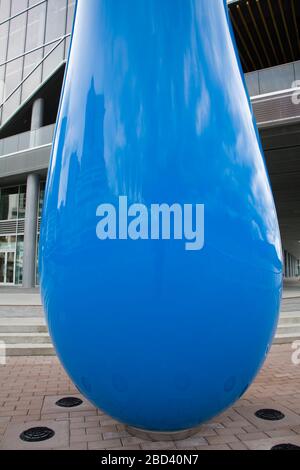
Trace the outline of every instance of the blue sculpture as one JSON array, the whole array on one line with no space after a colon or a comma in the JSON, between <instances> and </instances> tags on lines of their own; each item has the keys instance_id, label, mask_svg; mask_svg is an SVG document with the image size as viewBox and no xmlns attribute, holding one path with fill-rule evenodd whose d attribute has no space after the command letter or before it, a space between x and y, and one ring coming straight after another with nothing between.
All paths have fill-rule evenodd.
<instances>
[{"instance_id":1,"label":"blue sculpture","mask_svg":"<svg viewBox=\"0 0 300 470\"><path fill-rule=\"evenodd\" d=\"M58 356L77 387L90 401L115 418L131 426L154 431L177 431L194 427L218 414L241 396L256 376L270 347L277 324L282 285L282 254L277 218L258 133L243 80L225 0L78 0L71 50L64 85L47 184L40 244L41 291L49 328Z\"/></svg>"}]
</instances>

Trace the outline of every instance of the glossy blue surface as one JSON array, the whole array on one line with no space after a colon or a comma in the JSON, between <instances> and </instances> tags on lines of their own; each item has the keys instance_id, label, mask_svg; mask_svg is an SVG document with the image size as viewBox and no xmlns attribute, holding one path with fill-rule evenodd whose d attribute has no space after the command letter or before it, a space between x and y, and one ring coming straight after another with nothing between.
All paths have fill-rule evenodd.
<instances>
[{"instance_id":1,"label":"glossy blue surface","mask_svg":"<svg viewBox=\"0 0 300 470\"><path fill-rule=\"evenodd\" d=\"M47 184L40 244L40 263L42 296L50 331L57 353L73 381L85 396L103 410L124 423L151 430L172 431L193 427L217 414L237 400L251 383L263 363L275 332L280 304L282 280L282 253L276 213L256 127L245 89L229 23L226 1L220 0L79 0L72 43ZM98 206L103 203L117 204L119 196L126 196L131 203L205 204L205 244L202 250L186 251L182 240L99 240L96 234Z\"/></svg>"}]
</instances>

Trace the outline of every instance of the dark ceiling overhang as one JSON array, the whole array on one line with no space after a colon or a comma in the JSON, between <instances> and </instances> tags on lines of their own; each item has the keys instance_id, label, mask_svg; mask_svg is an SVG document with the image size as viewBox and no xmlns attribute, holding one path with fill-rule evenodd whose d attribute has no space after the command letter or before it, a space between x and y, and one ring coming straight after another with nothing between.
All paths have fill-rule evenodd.
<instances>
[{"instance_id":1,"label":"dark ceiling overhang","mask_svg":"<svg viewBox=\"0 0 300 470\"><path fill-rule=\"evenodd\" d=\"M235 35L243 68L246 73L295 61L300 60L300 0L240 0L232 2L228 5Z\"/></svg>"},{"instance_id":2,"label":"dark ceiling overhang","mask_svg":"<svg viewBox=\"0 0 300 470\"><path fill-rule=\"evenodd\" d=\"M22 104L2 127L0 127L0 139L5 138L20 133L25 132L30 130L32 106L33 102L38 98L42 97L44 100L44 119L43 126L44 126L54 123L56 119L59 102L65 69L65 63L62 63L47 80L42 83L32 96Z\"/></svg>"}]
</instances>

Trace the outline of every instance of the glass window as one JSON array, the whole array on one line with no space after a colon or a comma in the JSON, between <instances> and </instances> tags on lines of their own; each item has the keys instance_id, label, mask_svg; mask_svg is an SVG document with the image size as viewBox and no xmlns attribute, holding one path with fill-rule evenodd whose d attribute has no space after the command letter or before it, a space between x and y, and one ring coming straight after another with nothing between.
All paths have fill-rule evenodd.
<instances>
[{"instance_id":1,"label":"glass window","mask_svg":"<svg viewBox=\"0 0 300 470\"><path fill-rule=\"evenodd\" d=\"M6 258L6 254L2 252L0 252L0 284L4 283L5 281L5 272Z\"/></svg>"},{"instance_id":2,"label":"glass window","mask_svg":"<svg viewBox=\"0 0 300 470\"><path fill-rule=\"evenodd\" d=\"M37 237L36 254L36 285L38 286L40 284L39 273L38 265L39 251L39 246L40 236L38 233Z\"/></svg>"},{"instance_id":3,"label":"glass window","mask_svg":"<svg viewBox=\"0 0 300 470\"><path fill-rule=\"evenodd\" d=\"M21 219L25 219L26 200L26 186L21 186L20 188L19 197L18 214L18 218Z\"/></svg>"},{"instance_id":4,"label":"glass window","mask_svg":"<svg viewBox=\"0 0 300 470\"><path fill-rule=\"evenodd\" d=\"M10 16L11 0L0 0L0 22L1 22L9 18Z\"/></svg>"},{"instance_id":5,"label":"glass window","mask_svg":"<svg viewBox=\"0 0 300 470\"><path fill-rule=\"evenodd\" d=\"M13 251L0 252L0 283L9 284L13 284L14 282L14 278L15 258L15 243Z\"/></svg>"},{"instance_id":6,"label":"glass window","mask_svg":"<svg viewBox=\"0 0 300 470\"><path fill-rule=\"evenodd\" d=\"M68 0L67 20L66 34L70 34L72 31L73 22L74 18L75 8L75 0ZM69 36L66 40L65 57L66 59L68 56L68 55L70 44L70 38Z\"/></svg>"},{"instance_id":7,"label":"glass window","mask_svg":"<svg viewBox=\"0 0 300 470\"><path fill-rule=\"evenodd\" d=\"M4 78L5 66L1 66L3 67L0 67L0 103L1 105L4 98L5 94L5 85Z\"/></svg>"},{"instance_id":8,"label":"glass window","mask_svg":"<svg viewBox=\"0 0 300 470\"><path fill-rule=\"evenodd\" d=\"M3 123L8 119L15 113L18 108L20 104L20 89L15 92L11 98L9 98L3 107L2 114L2 123Z\"/></svg>"},{"instance_id":9,"label":"glass window","mask_svg":"<svg viewBox=\"0 0 300 470\"><path fill-rule=\"evenodd\" d=\"M8 188L0 189L0 220L8 220L17 219L18 209L18 205L19 187Z\"/></svg>"},{"instance_id":10,"label":"glass window","mask_svg":"<svg viewBox=\"0 0 300 470\"><path fill-rule=\"evenodd\" d=\"M53 50L45 60L43 63L43 80L46 80L57 68L62 62L64 57L64 51L65 47L64 45L65 41L64 41L58 46L57 46L55 50ZM47 53L56 45L54 44L46 48L47 50L46 54Z\"/></svg>"},{"instance_id":11,"label":"glass window","mask_svg":"<svg viewBox=\"0 0 300 470\"><path fill-rule=\"evenodd\" d=\"M14 251L16 248L16 236L0 236L0 251Z\"/></svg>"},{"instance_id":12,"label":"glass window","mask_svg":"<svg viewBox=\"0 0 300 470\"><path fill-rule=\"evenodd\" d=\"M28 98L37 88L41 84L42 72L42 65L40 65L24 82L22 86L22 101ZM42 58L43 50L41 49L26 55L24 59L24 69L23 78L25 79L33 70L37 64L41 62Z\"/></svg>"},{"instance_id":13,"label":"glass window","mask_svg":"<svg viewBox=\"0 0 300 470\"><path fill-rule=\"evenodd\" d=\"M23 13L25 14L20 15L10 21L9 39L8 48L8 53L7 58L12 59L18 56L24 52L24 51L26 24L27 13Z\"/></svg>"},{"instance_id":14,"label":"glass window","mask_svg":"<svg viewBox=\"0 0 300 470\"><path fill-rule=\"evenodd\" d=\"M23 262L24 242L24 236L22 235L17 237L16 256L16 263L15 280L15 284L20 285L22 284L23 280Z\"/></svg>"},{"instance_id":15,"label":"glass window","mask_svg":"<svg viewBox=\"0 0 300 470\"><path fill-rule=\"evenodd\" d=\"M28 0L11 0L11 16L12 16L25 10L28 6Z\"/></svg>"},{"instance_id":16,"label":"glass window","mask_svg":"<svg viewBox=\"0 0 300 470\"><path fill-rule=\"evenodd\" d=\"M9 24L7 23L6 23L0 26L0 64L1 64L6 61L7 50L8 32L8 28ZM0 7L1 9L1 5Z\"/></svg>"},{"instance_id":17,"label":"glass window","mask_svg":"<svg viewBox=\"0 0 300 470\"><path fill-rule=\"evenodd\" d=\"M23 58L9 62L6 67L5 88L5 96L8 97L17 87L20 83L22 79L22 74ZM8 117L9 117L16 111L20 104L20 100L21 88L15 91L5 104L3 108L3 114L2 118L4 122Z\"/></svg>"},{"instance_id":18,"label":"glass window","mask_svg":"<svg viewBox=\"0 0 300 470\"><path fill-rule=\"evenodd\" d=\"M8 22L0 26L0 64L5 62L7 54L8 32L9 24ZM0 0L0 21L7 19L10 15L10 1L4 0ZM0 104L2 104L4 98L5 86L4 76L5 72L5 67L4 65L0 67ZM2 121L2 109L0 109L0 124Z\"/></svg>"},{"instance_id":19,"label":"glass window","mask_svg":"<svg viewBox=\"0 0 300 470\"><path fill-rule=\"evenodd\" d=\"M59 39L65 35L66 28L67 12L67 0L48 0L48 4L46 24L46 30L45 41L46 43L55 39ZM65 46L63 42L54 50L44 62L43 73L43 80L50 76L51 74L64 59L64 54ZM45 47L44 54L45 55L51 51L56 44L53 44Z\"/></svg>"},{"instance_id":20,"label":"glass window","mask_svg":"<svg viewBox=\"0 0 300 470\"><path fill-rule=\"evenodd\" d=\"M16 228L17 232L11 235L0 235L0 283L3 283L21 285L23 281L23 262L24 240L24 223L19 223ZM0 188L0 220L9 220L16 219L20 220L25 219L26 197L26 185L20 185L20 186L4 188ZM41 214L43 204L45 187L45 182L40 182L39 209L39 214ZM1 261L3 265L2 274L2 281L1 278ZM3 259L1 260L1 252L5 253ZM37 275L37 283L38 281L38 273Z\"/></svg>"},{"instance_id":21,"label":"glass window","mask_svg":"<svg viewBox=\"0 0 300 470\"><path fill-rule=\"evenodd\" d=\"M45 43L50 41L61 37L65 34L66 26L66 6L67 8L66 0L48 0L47 16L46 25L46 30Z\"/></svg>"},{"instance_id":22,"label":"glass window","mask_svg":"<svg viewBox=\"0 0 300 470\"><path fill-rule=\"evenodd\" d=\"M75 0L68 0L67 11L67 27L66 31L68 33L66 34L71 33L73 22L74 15L75 9Z\"/></svg>"},{"instance_id":23,"label":"glass window","mask_svg":"<svg viewBox=\"0 0 300 470\"><path fill-rule=\"evenodd\" d=\"M19 84L22 78L22 72L23 58L19 58L21 59L15 60L7 64L6 69L6 77L5 81L6 85L6 96L8 96Z\"/></svg>"},{"instance_id":24,"label":"glass window","mask_svg":"<svg viewBox=\"0 0 300 470\"><path fill-rule=\"evenodd\" d=\"M0 26L0 64L5 62L7 54L8 33L9 27L9 22L8 22ZM7 20L10 16L10 12L11 4L10 0L0 0L0 22ZM5 86L4 73L5 75L5 66L0 67L0 105L4 98ZM2 122L2 109L0 109L0 122Z\"/></svg>"},{"instance_id":25,"label":"glass window","mask_svg":"<svg viewBox=\"0 0 300 470\"><path fill-rule=\"evenodd\" d=\"M43 206L45 193L45 182L43 182L40 184L40 188L39 205L39 211L38 216L41 217L42 215Z\"/></svg>"},{"instance_id":26,"label":"glass window","mask_svg":"<svg viewBox=\"0 0 300 470\"><path fill-rule=\"evenodd\" d=\"M29 51L38 47L44 44L45 34L45 27L47 3L46 2L28 11L28 20L27 27L25 51ZM42 63L29 77L24 83L22 87L22 95L21 100L24 101L36 90L41 83L42 77ZM24 61L24 66L23 79L27 77L38 64L41 63L43 56L44 49L43 47L25 56ZM29 0L29 7L36 4L38 0Z\"/></svg>"},{"instance_id":27,"label":"glass window","mask_svg":"<svg viewBox=\"0 0 300 470\"><path fill-rule=\"evenodd\" d=\"M39 210L38 217L41 218L42 214L44 200L45 192L45 188L46 184L45 182L41 182L40 186L39 205ZM39 243L40 235L38 232L37 236L36 261L36 285L39 285L40 280L39 279L38 261L39 253Z\"/></svg>"},{"instance_id":28,"label":"glass window","mask_svg":"<svg viewBox=\"0 0 300 470\"><path fill-rule=\"evenodd\" d=\"M12 59L18 56L24 52L25 34L27 13L25 13L11 20L9 24L9 39L8 44L7 59ZM20 84L22 77L23 57L7 64L6 69L5 83L6 85L6 95L8 95ZM20 103L20 90L18 90L6 104L3 110L3 122L12 114L16 111ZM10 15L14 15L27 8L28 0L12 0Z\"/></svg>"},{"instance_id":29,"label":"glass window","mask_svg":"<svg viewBox=\"0 0 300 470\"><path fill-rule=\"evenodd\" d=\"M3 67L0 67L0 105L1 105L5 97L5 82L4 80L5 66L1 66ZM2 117L2 107L0 107L0 123L1 125ZM2 146L0 142L0 149L2 152L2 148L3 144L2 142Z\"/></svg>"},{"instance_id":30,"label":"glass window","mask_svg":"<svg viewBox=\"0 0 300 470\"><path fill-rule=\"evenodd\" d=\"M71 42L71 38L69 37L67 37L66 40L65 45L66 43L65 48L65 59L68 59L68 56Z\"/></svg>"},{"instance_id":31,"label":"glass window","mask_svg":"<svg viewBox=\"0 0 300 470\"><path fill-rule=\"evenodd\" d=\"M28 17L26 39L26 43L25 50L28 51L40 46L44 43L45 25L46 3L38 6L32 9L28 12ZM36 0L33 1L36 3Z\"/></svg>"},{"instance_id":32,"label":"glass window","mask_svg":"<svg viewBox=\"0 0 300 470\"><path fill-rule=\"evenodd\" d=\"M15 258L15 252L8 252L6 256L6 283L9 284L13 284L14 282L14 278Z\"/></svg>"}]
</instances>

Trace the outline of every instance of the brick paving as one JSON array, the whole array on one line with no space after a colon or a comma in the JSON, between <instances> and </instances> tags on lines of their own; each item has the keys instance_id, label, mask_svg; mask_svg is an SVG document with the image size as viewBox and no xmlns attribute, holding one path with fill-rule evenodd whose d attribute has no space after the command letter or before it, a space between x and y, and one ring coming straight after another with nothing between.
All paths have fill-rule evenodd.
<instances>
[{"instance_id":1,"label":"brick paving","mask_svg":"<svg viewBox=\"0 0 300 470\"><path fill-rule=\"evenodd\" d=\"M96 449L100 450L151 449L210 450L214 449L227 450L269 449L274 445L282 443L292 443L300 446L300 366L292 365L291 356L293 351L290 345L274 345L262 371L244 396L234 406L211 421L201 426L197 434L187 439L180 441L153 442L130 436L124 426L95 408L82 397L84 403L75 409L63 409L54 405L58 399L65 396L78 396L78 392L71 382L55 357L27 357L9 358L6 366L0 366L0 449ZM46 425L55 430L55 436L50 440L35 444L25 443L19 439L20 432L31 427ZM254 414L257 409L272 407L285 413L285 418L280 421L266 421L256 418Z\"/></svg>"}]
</instances>

